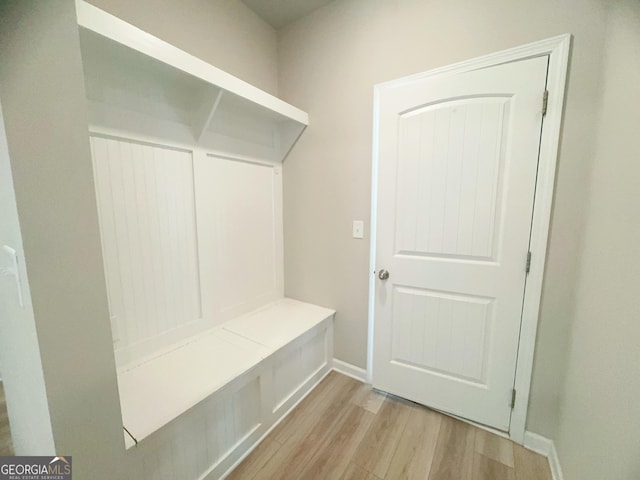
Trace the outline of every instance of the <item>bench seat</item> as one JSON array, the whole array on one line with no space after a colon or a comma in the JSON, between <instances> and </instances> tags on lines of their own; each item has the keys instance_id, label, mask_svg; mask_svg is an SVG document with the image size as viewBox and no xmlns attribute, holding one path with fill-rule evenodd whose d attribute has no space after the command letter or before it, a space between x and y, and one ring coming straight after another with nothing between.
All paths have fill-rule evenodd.
<instances>
[{"instance_id":1,"label":"bench seat","mask_svg":"<svg viewBox=\"0 0 640 480\"><path fill-rule=\"evenodd\" d=\"M132 436L124 433L127 449L136 450L143 446L147 437L154 436L159 438L169 435L170 428L163 428L171 424L181 424L181 418L189 412L196 417L219 392L226 390L239 391L252 380L259 379L257 388L262 396L260 412L249 412L261 416L253 430L266 430L279 420L289 407L307 393L303 387L313 386L309 380L330 369L332 350L332 322L335 311L291 299L283 298L180 343L152 357L121 369L118 380L124 426ZM306 352L305 343L321 334L326 336L316 349L318 353ZM245 452L233 448L225 455L240 458ZM149 449L156 450L161 441L156 441ZM312 355L303 361L298 360L306 355ZM235 416L248 414L240 412Z\"/></svg>"}]
</instances>

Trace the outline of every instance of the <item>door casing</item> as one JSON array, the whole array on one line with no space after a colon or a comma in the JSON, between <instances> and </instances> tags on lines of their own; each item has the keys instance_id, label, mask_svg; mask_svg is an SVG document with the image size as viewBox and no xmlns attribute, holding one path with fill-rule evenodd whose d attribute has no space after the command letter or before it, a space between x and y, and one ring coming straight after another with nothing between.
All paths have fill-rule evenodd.
<instances>
[{"instance_id":1,"label":"door casing","mask_svg":"<svg viewBox=\"0 0 640 480\"><path fill-rule=\"evenodd\" d=\"M367 380L371 382L373 370L373 352L376 269L378 181L378 116L380 96L386 89L436 76L456 74L538 56L549 55L547 82L548 95L547 109L542 128L530 242L531 264L525 290L521 323L521 329L516 366L515 381L516 397L511 418L509 437L520 444L524 443L527 411L530 389L541 295L551 214L567 72L571 40L570 33L558 36L410 76L379 84L374 87L374 102L371 217L370 273L369 294Z\"/></svg>"}]
</instances>

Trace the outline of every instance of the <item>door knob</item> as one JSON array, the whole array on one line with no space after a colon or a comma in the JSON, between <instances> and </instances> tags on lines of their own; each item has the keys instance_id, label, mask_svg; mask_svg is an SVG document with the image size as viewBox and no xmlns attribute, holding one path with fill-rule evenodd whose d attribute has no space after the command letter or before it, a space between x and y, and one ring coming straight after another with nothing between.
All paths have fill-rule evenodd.
<instances>
[{"instance_id":1,"label":"door knob","mask_svg":"<svg viewBox=\"0 0 640 480\"><path fill-rule=\"evenodd\" d=\"M385 280L389 278L389 273L387 270L383 269L381 270L380 270L378 274L378 278L381 280Z\"/></svg>"}]
</instances>

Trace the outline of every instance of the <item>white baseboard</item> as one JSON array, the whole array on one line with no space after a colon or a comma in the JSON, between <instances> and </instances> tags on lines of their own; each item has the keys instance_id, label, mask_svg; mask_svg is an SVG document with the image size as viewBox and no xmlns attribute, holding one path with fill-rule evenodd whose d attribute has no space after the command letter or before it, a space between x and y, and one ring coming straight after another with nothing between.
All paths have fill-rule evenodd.
<instances>
[{"instance_id":1,"label":"white baseboard","mask_svg":"<svg viewBox=\"0 0 640 480\"><path fill-rule=\"evenodd\" d=\"M544 456L548 459L553 480L564 480L559 458L557 452L554 442L550 439L534 433L527 431L526 430L524 438L524 446L529 449Z\"/></svg>"},{"instance_id":2,"label":"white baseboard","mask_svg":"<svg viewBox=\"0 0 640 480\"><path fill-rule=\"evenodd\" d=\"M343 361L333 358L333 370L353 378L364 383L367 383L367 372L366 370Z\"/></svg>"},{"instance_id":3,"label":"white baseboard","mask_svg":"<svg viewBox=\"0 0 640 480\"><path fill-rule=\"evenodd\" d=\"M551 442L551 450L548 458L551 470L553 480L564 480L564 479L557 451L555 447L555 443Z\"/></svg>"},{"instance_id":4,"label":"white baseboard","mask_svg":"<svg viewBox=\"0 0 640 480\"><path fill-rule=\"evenodd\" d=\"M549 455L553 441L547 438L537 434L527 431L526 430L524 438L524 447L535 452L540 454L546 457L549 457Z\"/></svg>"}]
</instances>

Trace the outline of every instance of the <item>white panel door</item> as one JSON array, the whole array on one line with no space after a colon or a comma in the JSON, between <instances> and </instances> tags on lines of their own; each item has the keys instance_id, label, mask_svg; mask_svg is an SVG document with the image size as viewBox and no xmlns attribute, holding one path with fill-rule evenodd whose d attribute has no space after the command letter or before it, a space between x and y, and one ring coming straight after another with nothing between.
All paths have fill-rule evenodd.
<instances>
[{"instance_id":1,"label":"white panel door","mask_svg":"<svg viewBox=\"0 0 640 480\"><path fill-rule=\"evenodd\" d=\"M384 269L390 273L387 280L376 278L374 326L373 387L503 430L508 431L524 291L542 119L542 100L546 82L548 57L544 56L454 75L433 76L384 88L379 96L377 151L379 161L377 219L376 276Z\"/></svg>"}]
</instances>

